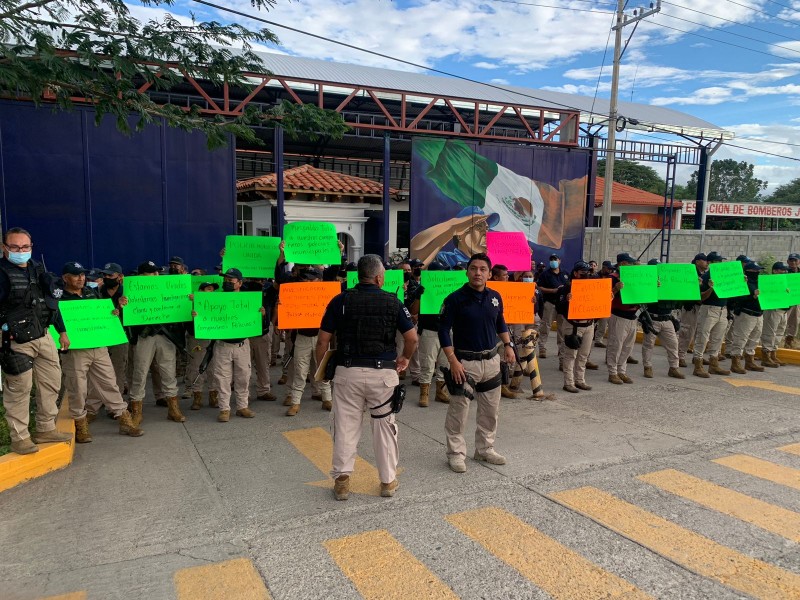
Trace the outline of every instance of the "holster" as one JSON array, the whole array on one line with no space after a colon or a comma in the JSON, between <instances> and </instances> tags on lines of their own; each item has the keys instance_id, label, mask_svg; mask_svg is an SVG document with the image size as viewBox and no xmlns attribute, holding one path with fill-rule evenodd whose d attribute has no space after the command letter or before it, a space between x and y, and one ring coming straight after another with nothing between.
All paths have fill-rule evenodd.
<instances>
[{"instance_id":1,"label":"holster","mask_svg":"<svg viewBox=\"0 0 800 600\"><path fill-rule=\"evenodd\" d=\"M334 353L329 359L325 367L324 378L327 382L334 378L336 369L338 365L338 353Z\"/></svg>"},{"instance_id":2,"label":"holster","mask_svg":"<svg viewBox=\"0 0 800 600\"><path fill-rule=\"evenodd\" d=\"M33 369L33 358L21 353L10 350L5 350L0 353L0 366L5 373L9 375L19 375Z\"/></svg>"},{"instance_id":3,"label":"holster","mask_svg":"<svg viewBox=\"0 0 800 600\"><path fill-rule=\"evenodd\" d=\"M512 375L510 366L505 360L501 360L500 366L501 384L504 385L509 385L511 382Z\"/></svg>"},{"instance_id":4,"label":"holster","mask_svg":"<svg viewBox=\"0 0 800 600\"><path fill-rule=\"evenodd\" d=\"M376 419L384 418L394 413L399 413L403 406L406 394L406 389L404 384L399 384L394 389L392 396L385 402L373 409L381 408L387 405L390 405L390 409L388 412L378 415L371 414L371 418Z\"/></svg>"}]
</instances>

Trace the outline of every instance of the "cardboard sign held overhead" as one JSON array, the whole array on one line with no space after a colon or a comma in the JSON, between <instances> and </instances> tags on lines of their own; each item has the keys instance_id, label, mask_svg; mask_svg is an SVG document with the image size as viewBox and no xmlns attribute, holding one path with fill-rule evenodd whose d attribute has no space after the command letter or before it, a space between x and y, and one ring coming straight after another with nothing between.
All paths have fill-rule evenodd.
<instances>
[{"instance_id":1,"label":"cardboard sign held overhead","mask_svg":"<svg viewBox=\"0 0 800 600\"><path fill-rule=\"evenodd\" d=\"M278 328L283 329L308 329L319 328L324 313L331 299L342 292L340 282L305 282L303 283L288 283L280 285L278 308Z\"/></svg>"},{"instance_id":2,"label":"cardboard sign held overhead","mask_svg":"<svg viewBox=\"0 0 800 600\"><path fill-rule=\"evenodd\" d=\"M568 311L568 320L583 320L609 318L611 314L612 286L610 278L601 279L573 279L571 285L571 298Z\"/></svg>"},{"instance_id":3,"label":"cardboard sign held overhead","mask_svg":"<svg viewBox=\"0 0 800 600\"><path fill-rule=\"evenodd\" d=\"M286 224L284 228L284 255L287 262L302 264L341 264L341 257L335 225L327 222L300 221Z\"/></svg>"},{"instance_id":4,"label":"cardboard sign held overhead","mask_svg":"<svg viewBox=\"0 0 800 600\"><path fill-rule=\"evenodd\" d=\"M493 265L501 264L506 266L509 271L526 271L531 270L531 250L524 232L499 232L489 231L486 235L487 253L491 260Z\"/></svg>"},{"instance_id":5,"label":"cardboard sign held overhead","mask_svg":"<svg viewBox=\"0 0 800 600\"><path fill-rule=\"evenodd\" d=\"M274 271L279 252L280 238L259 236L227 236L225 240L225 253L223 259L223 273L230 268L240 269L244 277L257 278L272 278L276 275Z\"/></svg>"},{"instance_id":6,"label":"cardboard sign held overhead","mask_svg":"<svg viewBox=\"0 0 800 600\"><path fill-rule=\"evenodd\" d=\"M504 319L507 324L534 324L534 317L535 283L495 281L488 281L486 286L500 293L503 303Z\"/></svg>"}]
</instances>

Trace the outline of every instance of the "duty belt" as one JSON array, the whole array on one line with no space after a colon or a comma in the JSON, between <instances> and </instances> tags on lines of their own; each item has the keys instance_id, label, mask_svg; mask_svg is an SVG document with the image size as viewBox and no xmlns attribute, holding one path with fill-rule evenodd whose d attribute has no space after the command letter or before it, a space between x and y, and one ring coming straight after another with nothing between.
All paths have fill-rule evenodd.
<instances>
[{"instance_id":1,"label":"duty belt","mask_svg":"<svg viewBox=\"0 0 800 600\"><path fill-rule=\"evenodd\" d=\"M763 311L744 308L739 308L739 311L750 316L759 317L757 316L762 316L763 312Z\"/></svg>"},{"instance_id":2,"label":"duty belt","mask_svg":"<svg viewBox=\"0 0 800 600\"><path fill-rule=\"evenodd\" d=\"M354 367L358 367L378 369L396 369L396 361L392 360L357 358L345 358L338 364L346 368Z\"/></svg>"},{"instance_id":3,"label":"duty belt","mask_svg":"<svg viewBox=\"0 0 800 600\"><path fill-rule=\"evenodd\" d=\"M660 322L672 320L671 319L671 315L664 315L649 313L652 320L655 321L662 321Z\"/></svg>"},{"instance_id":4,"label":"duty belt","mask_svg":"<svg viewBox=\"0 0 800 600\"><path fill-rule=\"evenodd\" d=\"M236 346L241 347L245 344L245 340L240 341L232 340L234 341L224 340L218 340L220 341L227 344Z\"/></svg>"},{"instance_id":5,"label":"duty belt","mask_svg":"<svg viewBox=\"0 0 800 600\"><path fill-rule=\"evenodd\" d=\"M480 352L476 352L461 350L455 350L456 357L460 360L469 360L473 361L484 360L489 360L498 354L498 348L496 347L490 350Z\"/></svg>"}]
</instances>

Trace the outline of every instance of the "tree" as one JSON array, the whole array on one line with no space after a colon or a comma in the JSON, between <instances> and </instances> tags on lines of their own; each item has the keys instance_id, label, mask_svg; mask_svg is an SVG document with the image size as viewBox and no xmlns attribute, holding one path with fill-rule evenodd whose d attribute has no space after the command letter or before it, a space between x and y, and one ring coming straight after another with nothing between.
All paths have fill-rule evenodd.
<instances>
[{"instance_id":1,"label":"tree","mask_svg":"<svg viewBox=\"0 0 800 600\"><path fill-rule=\"evenodd\" d=\"M796 178L788 183L780 186L776 188L771 197L768 198L769 202L780 204L800 204L800 178Z\"/></svg>"},{"instance_id":2,"label":"tree","mask_svg":"<svg viewBox=\"0 0 800 600\"><path fill-rule=\"evenodd\" d=\"M665 178L662 178L653 168L628 160L615 160L614 164L613 181L663 196L665 187ZM602 159L598 161L598 174L604 175L607 161Z\"/></svg>"},{"instance_id":3,"label":"tree","mask_svg":"<svg viewBox=\"0 0 800 600\"><path fill-rule=\"evenodd\" d=\"M205 132L211 148L226 144L229 133L258 144L252 125L281 125L291 137L301 133L314 137L317 132L340 138L347 128L340 115L309 105L300 106L286 102L269 110L249 106L236 118L202 116L196 104L184 109L175 105L155 103L149 95L137 90L147 82L153 90L166 90L183 81L183 74L220 85L244 88L253 87L242 77L242 72L268 73L262 62L252 49L253 42L277 42L275 35L267 29L252 31L238 25L193 21L187 26L169 15L143 23L133 18L127 5L121 0L0 0L0 95L22 97L41 105L46 98L61 109L69 109L77 99L93 103L99 122L106 114L114 117L119 131L130 133L129 118L132 113L137 117L136 131L162 117L169 126ZM172 5L173 0L139 0L145 6ZM254 7L269 9L276 0L251 0ZM238 45L242 46L240 51L231 50Z\"/></svg>"},{"instance_id":4,"label":"tree","mask_svg":"<svg viewBox=\"0 0 800 600\"><path fill-rule=\"evenodd\" d=\"M733 159L712 161L708 200L712 201L737 203L761 201L761 191L766 189L768 182L754 177L754 165L744 161L738 162ZM688 191L692 197L696 197L699 172L695 171L687 184Z\"/></svg>"}]
</instances>

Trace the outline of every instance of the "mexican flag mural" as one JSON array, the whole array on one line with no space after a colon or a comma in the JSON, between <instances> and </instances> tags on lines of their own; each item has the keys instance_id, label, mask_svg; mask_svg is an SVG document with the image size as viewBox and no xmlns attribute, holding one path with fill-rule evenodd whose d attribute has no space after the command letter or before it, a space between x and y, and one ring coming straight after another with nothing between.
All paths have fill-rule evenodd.
<instances>
[{"instance_id":1,"label":"mexican flag mural","mask_svg":"<svg viewBox=\"0 0 800 600\"><path fill-rule=\"evenodd\" d=\"M587 178L591 155L585 150L469 143L458 140L435 138L415 138L412 146L411 201L411 256L423 260L426 264L435 258L452 266L468 259L471 254L486 251L486 231L521 231L526 234L535 260L545 262L552 252L560 253L566 265L581 258Z\"/></svg>"}]
</instances>

